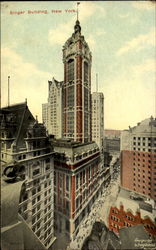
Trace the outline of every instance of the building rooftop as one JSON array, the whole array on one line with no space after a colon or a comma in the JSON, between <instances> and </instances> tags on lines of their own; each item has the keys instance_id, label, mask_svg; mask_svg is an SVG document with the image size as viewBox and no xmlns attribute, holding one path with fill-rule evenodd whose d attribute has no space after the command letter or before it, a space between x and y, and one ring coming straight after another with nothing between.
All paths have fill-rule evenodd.
<instances>
[{"instance_id":1,"label":"building rooftop","mask_svg":"<svg viewBox=\"0 0 156 250\"><path fill-rule=\"evenodd\" d=\"M147 202L147 197L144 196L135 192L133 192L130 190L122 188L120 188L120 191L117 199L115 203L115 204L119 209L121 204L122 205L124 206L124 210L130 211L131 212L135 215L137 211L140 211L142 219L143 218L147 216L153 221L154 220L154 216L152 212L152 199L150 204L149 199Z\"/></svg>"},{"instance_id":2,"label":"building rooftop","mask_svg":"<svg viewBox=\"0 0 156 250\"><path fill-rule=\"evenodd\" d=\"M82 247L82 250L91 249L95 249L99 250L103 249L107 250L114 249L120 249L120 244L119 239L115 234L114 232L109 230L106 226L104 222L100 222L96 221L93 226L90 234L85 240Z\"/></svg>"},{"instance_id":3,"label":"building rooftop","mask_svg":"<svg viewBox=\"0 0 156 250\"><path fill-rule=\"evenodd\" d=\"M148 132L148 133L151 132L156 132L156 118L153 118L151 115L151 117L141 121L142 122L138 122L136 126L132 127L129 126L129 129L123 130L124 131L128 131L133 133Z\"/></svg>"},{"instance_id":4,"label":"building rooftop","mask_svg":"<svg viewBox=\"0 0 156 250\"><path fill-rule=\"evenodd\" d=\"M84 147L88 146L89 147L94 144L97 144L94 142L88 142L82 143L78 141L75 141L71 139L62 138L60 139L52 139L52 141L53 145L61 147L66 147L73 148Z\"/></svg>"},{"instance_id":5,"label":"building rooftop","mask_svg":"<svg viewBox=\"0 0 156 250\"><path fill-rule=\"evenodd\" d=\"M145 243L147 243L149 239L150 239L148 234L145 230L143 225L137 225L135 226L128 227L124 227L120 229L119 230L119 235L121 243L121 249L127 249L125 250L131 249L129 250L136 249L145 249ZM144 246L140 244L141 243L143 243L144 241Z\"/></svg>"},{"instance_id":6,"label":"building rooftop","mask_svg":"<svg viewBox=\"0 0 156 250\"><path fill-rule=\"evenodd\" d=\"M62 87L63 81L58 81L53 77L51 81L48 81L49 85L49 90L52 84L53 85L54 85L54 83L57 88L58 88Z\"/></svg>"},{"instance_id":7,"label":"building rooftop","mask_svg":"<svg viewBox=\"0 0 156 250\"><path fill-rule=\"evenodd\" d=\"M25 148L25 143L24 138L41 137L46 137L46 130L43 124L39 123L38 123L37 119L34 118L27 105L27 102L23 103L21 103L8 106L1 109L0 110L0 117L1 135L1 139L4 141L8 140L12 143L10 147L14 146L14 151L16 147L16 149Z\"/></svg>"},{"instance_id":8,"label":"building rooftop","mask_svg":"<svg viewBox=\"0 0 156 250\"><path fill-rule=\"evenodd\" d=\"M58 157L56 153L56 157L60 158L60 154L64 155L63 159L70 164L71 163L77 163L77 162L89 157L89 156L94 154L99 153L99 149L98 145L94 142L90 142L86 143L76 142L71 140L65 139L57 139L59 140L54 139L50 140L50 141L54 148L54 151L59 154Z\"/></svg>"}]
</instances>

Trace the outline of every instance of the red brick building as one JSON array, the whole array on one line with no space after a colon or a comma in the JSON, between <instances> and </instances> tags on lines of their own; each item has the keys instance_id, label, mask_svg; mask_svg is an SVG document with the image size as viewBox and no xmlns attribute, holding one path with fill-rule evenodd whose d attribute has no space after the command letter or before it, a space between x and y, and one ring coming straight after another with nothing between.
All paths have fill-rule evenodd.
<instances>
[{"instance_id":1,"label":"red brick building","mask_svg":"<svg viewBox=\"0 0 156 250\"><path fill-rule=\"evenodd\" d=\"M134 193L132 198L131 194L132 193L127 190L121 190L121 191L115 204L111 208L109 214L108 222L109 226L109 229L114 231L117 235L119 233L119 229L125 227L130 227L136 225L142 224L149 235L156 237L156 226L154 222L154 217L152 214L152 205L145 200L144 198L139 196L135 194Z\"/></svg>"},{"instance_id":2,"label":"red brick building","mask_svg":"<svg viewBox=\"0 0 156 250\"><path fill-rule=\"evenodd\" d=\"M156 200L156 119L150 118L145 120L138 124L134 127L129 129L122 132L121 137L121 185L125 188L136 191L136 192L141 193L152 198L152 199Z\"/></svg>"},{"instance_id":3,"label":"red brick building","mask_svg":"<svg viewBox=\"0 0 156 250\"><path fill-rule=\"evenodd\" d=\"M63 54L64 72L63 95L63 117L64 115L63 122L63 137L72 139L75 141L86 142L91 141L91 63L92 59L90 50L84 38L81 34L81 27L78 19L74 27L74 32L70 38L66 42L63 47Z\"/></svg>"},{"instance_id":4,"label":"red brick building","mask_svg":"<svg viewBox=\"0 0 156 250\"><path fill-rule=\"evenodd\" d=\"M54 193L55 215L55 226L57 233L65 234L69 240L75 238L79 230L80 222L87 217L91 210L92 205L97 198L100 193L101 182L100 181L101 176L100 169L100 152L98 147L96 143L86 143L74 142L67 140L61 140L53 141L54 149L57 152L55 157L54 164L55 168L54 183Z\"/></svg>"}]
</instances>

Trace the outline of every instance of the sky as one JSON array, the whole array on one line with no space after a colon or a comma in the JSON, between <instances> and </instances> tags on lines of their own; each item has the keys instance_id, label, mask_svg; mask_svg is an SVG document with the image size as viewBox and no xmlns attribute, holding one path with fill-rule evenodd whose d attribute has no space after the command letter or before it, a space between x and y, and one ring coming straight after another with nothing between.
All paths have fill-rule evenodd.
<instances>
[{"instance_id":1,"label":"sky","mask_svg":"<svg viewBox=\"0 0 156 250\"><path fill-rule=\"evenodd\" d=\"M130 126L133 127L139 122L151 116L156 117L156 79L155 68L156 51L155 42L156 32L155 21L156 15L155 4L150 1L80 1L79 10L79 19L81 26L81 32L88 44L92 53L92 92L96 91L96 74L98 74L98 91L104 93L104 106L105 128L110 129L126 129ZM38 116L39 121L42 121L42 103L47 103L48 91L48 81L53 77L59 81L62 81L64 77L62 55L62 48L67 39L73 34L76 17L76 2L72 1L51 1L7 2L1 2L1 79L2 107L8 105L8 76L10 76L10 104L24 102L27 97L28 106L34 116ZM38 11L43 13L33 13L33 11Z\"/></svg>"}]
</instances>

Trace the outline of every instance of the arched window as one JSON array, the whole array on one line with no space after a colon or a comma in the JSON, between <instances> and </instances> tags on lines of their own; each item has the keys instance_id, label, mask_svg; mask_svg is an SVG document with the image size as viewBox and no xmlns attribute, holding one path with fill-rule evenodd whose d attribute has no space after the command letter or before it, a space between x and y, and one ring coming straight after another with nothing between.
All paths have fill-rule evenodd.
<instances>
[{"instance_id":1,"label":"arched window","mask_svg":"<svg viewBox=\"0 0 156 250\"><path fill-rule=\"evenodd\" d=\"M67 73L68 79L67 77L68 81L73 81L74 79L74 59L70 59L67 64L68 65L67 69Z\"/></svg>"}]
</instances>

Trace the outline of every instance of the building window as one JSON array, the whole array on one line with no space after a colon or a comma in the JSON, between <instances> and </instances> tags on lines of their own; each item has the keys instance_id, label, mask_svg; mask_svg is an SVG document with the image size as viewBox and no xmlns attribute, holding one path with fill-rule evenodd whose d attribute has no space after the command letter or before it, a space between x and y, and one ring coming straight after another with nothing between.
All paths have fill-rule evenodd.
<instances>
[{"instance_id":1,"label":"building window","mask_svg":"<svg viewBox=\"0 0 156 250\"><path fill-rule=\"evenodd\" d=\"M36 199L33 199L32 201L32 205L34 205L36 203Z\"/></svg>"},{"instance_id":2,"label":"building window","mask_svg":"<svg viewBox=\"0 0 156 250\"><path fill-rule=\"evenodd\" d=\"M50 163L50 158L47 158L46 161L46 163Z\"/></svg>"},{"instance_id":3,"label":"building window","mask_svg":"<svg viewBox=\"0 0 156 250\"><path fill-rule=\"evenodd\" d=\"M46 177L46 179L50 178L50 174L49 173Z\"/></svg>"},{"instance_id":4,"label":"building window","mask_svg":"<svg viewBox=\"0 0 156 250\"><path fill-rule=\"evenodd\" d=\"M74 79L74 60L72 59L70 59L67 64L68 66L67 67L67 71L68 81L73 81Z\"/></svg>"},{"instance_id":5,"label":"building window","mask_svg":"<svg viewBox=\"0 0 156 250\"><path fill-rule=\"evenodd\" d=\"M32 220L32 224L34 224L36 222L36 218L35 216Z\"/></svg>"},{"instance_id":6,"label":"building window","mask_svg":"<svg viewBox=\"0 0 156 250\"><path fill-rule=\"evenodd\" d=\"M67 174L66 179L66 190L69 191L69 176Z\"/></svg>"},{"instance_id":7,"label":"building window","mask_svg":"<svg viewBox=\"0 0 156 250\"><path fill-rule=\"evenodd\" d=\"M80 176L76 175L76 191L78 189L79 185L79 177Z\"/></svg>"},{"instance_id":8,"label":"building window","mask_svg":"<svg viewBox=\"0 0 156 250\"><path fill-rule=\"evenodd\" d=\"M40 201L40 196L38 196L37 199L37 201Z\"/></svg>"},{"instance_id":9,"label":"building window","mask_svg":"<svg viewBox=\"0 0 156 250\"><path fill-rule=\"evenodd\" d=\"M35 195L36 193L36 189L33 189L32 191L32 195Z\"/></svg>"},{"instance_id":10,"label":"building window","mask_svg":"<svg viewBox=\"0 0 156 250\"><path fill-rule=\"evenodd\" d=\"M46 165L46 168L44 169L49 170L50 168L50 164Z\"/></svg>"},{"instance_id":11,"label":"building window","mask_svg":"<svg viewBox=\"0 0 156 250\"><path fill-rule=\"evenodd\" d=\"M88 63L86 62L84 62L84 82L87 83L88 81Z\"/></svg>"},{"instance_id":12,"label":"building window","mask_svg":"<svg viewBox=\"0 0 156 250\"><path fill-rule=\"evenodd\" d=\"M33 176L38 175L40 173L40 169L39 168L34 170L33 171Z\"/></svg>"},{"instance_id":13,"label":"building window","mask_svg":"<svg viewBox=\"0 0 156 250\"><path fill-rule=\"evenodd\" d=\"M40 179L37 179L33 181L33 184L34 186L39 184L40 183Z\"/></svg>"}]
</instances>

